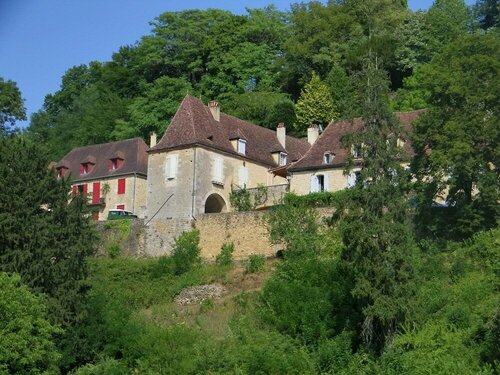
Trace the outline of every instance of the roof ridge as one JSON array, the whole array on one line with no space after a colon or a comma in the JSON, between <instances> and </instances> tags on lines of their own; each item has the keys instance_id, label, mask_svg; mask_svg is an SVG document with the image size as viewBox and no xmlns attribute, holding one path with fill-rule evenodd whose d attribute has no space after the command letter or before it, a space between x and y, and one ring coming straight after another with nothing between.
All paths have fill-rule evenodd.
<instances>
[{"instance_id":1,"label":"roof ridge","mask_svg":"<svg viewBox=\"0 0 500 375\"><path fill-rule=\"evenodd\" d=\"M72 148L70 152L77 150L93 147L107 146L108 145L123 142L130 141L141 140L145 143L143 139L140 137L136 137L132 138L128 138L128 139L114 141L110 142L93 144L85 146L80 146Z\"/></svg>"}]
</instances>

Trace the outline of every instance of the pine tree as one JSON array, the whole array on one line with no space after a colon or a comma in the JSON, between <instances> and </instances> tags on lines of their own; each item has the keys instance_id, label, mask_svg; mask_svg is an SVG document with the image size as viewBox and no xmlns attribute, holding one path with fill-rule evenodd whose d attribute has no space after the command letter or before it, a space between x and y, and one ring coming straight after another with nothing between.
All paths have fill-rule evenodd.
<instances>
[{"instance_id":1,"label":"pine tree","mask_svg":"<svg viewBox=\"0 0 500 375\"><path fill-rule=\"evenodd\" d=\"M358 77L364 126L360 131L346 136L344 140L346 147L357 146L361 148L362 155L360 176L341 212L340 230L345 247L342 256L355 279L355 285L352 291L353 296L357 298L364 319L360 333L363 343L375 353L379 353L390 340L405 317L413 290L414 269L416 248L411 231L406 194L408 186L406 173L400 164L403 156L396 140L403 132L396 118L389 109L388 90L388 81L376 58L368 57L363 70ZM344 173L349 173L355 165L352 155Z\"/></svg>"},{"instance_id":2,"label":"pine tree","mask_svg":"<svg viewBox=\"0 0 500 375\"><path fill-rule=\"evenodd\" d=\"M86 205L83 198L78 197L68 202L70 187L69 180L57 178L53 170L48 169L48 162L43 156L38 145L20 137L0 137L0 180L2 184L0 191L0 271L20 273L22 281L34 291L46 294L53 321L64 326L75 321L79 312L79 306L87 288L84 281L87 273L86 257L94 252L95 242L95 233L86 213Z\"/></svg>"},{"instance_id":3,"label":"pine tree","mask_svg":"<svg viewBox=\"0 0 500 375\"><path fill-rule=\"evenodd\" d=\"M300 95L295 108L297 120L294 125L298 133L302 134L306 132L308 126L313 125L327 125L337 114L334 106L332 97L328 86L323 83L318 75L314 73L309 84L306 84Z\"/></svg>"}]
</instances>

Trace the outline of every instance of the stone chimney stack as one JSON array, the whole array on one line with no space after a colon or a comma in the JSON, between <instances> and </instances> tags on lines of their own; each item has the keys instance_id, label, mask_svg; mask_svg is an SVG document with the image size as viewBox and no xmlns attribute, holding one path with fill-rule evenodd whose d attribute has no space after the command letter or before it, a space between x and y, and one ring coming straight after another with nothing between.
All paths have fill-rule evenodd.
<instances>
[{"instance_id":1,"label":"stone chimney stack","mask_svg":"<svg viewBox=\"0 0 500 375\"><path fill-rule=\"evenodd\" d=\"M312 145L313 145L318 138L319 136L319 129L317 125L310 125L307 132L307 139L309 144Z\"/></svg>"},{"instance_id":2,"label":"stone chimney stack","mask_svg":"<svg viewBox=\"0 0 500 375\"><path fill-rule=\"evenodd\" d=\"M156 132L152 131L154 132L151 132L150 137L150 148L155 146L157 143L157 136Z\"/></svg>"},{"instance_id":3,"label":"stone chimney stack","mask_svg":"<svg viewBox=\"0 0 500 375\"><path fill-rule=\"evenodd\" d=\"M208 104L208 106L212 115L215 120L219 122L220 120L220 107L218 102L216 101L210 101Z\"/></svg>"},{"instance_id":4,"label":"stone chimney stack","mask_svg":"<svg viewBox=\"0 0 500 375\"><path fill-rule=\"evenodd\" d=\"M278 139L278 141L283 148L286 149L286 128L284 123L279 123L276 130L276 135Z\"/></svg>"}]
</instances>

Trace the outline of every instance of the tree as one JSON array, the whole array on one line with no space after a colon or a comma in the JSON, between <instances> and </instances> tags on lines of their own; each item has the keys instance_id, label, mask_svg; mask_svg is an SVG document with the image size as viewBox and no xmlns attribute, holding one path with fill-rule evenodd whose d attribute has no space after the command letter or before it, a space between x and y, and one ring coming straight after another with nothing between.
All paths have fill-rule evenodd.
<instances>
[{"instance_id":1,"label":"tree","mask_svg":"<svg viewBox=\"0 0 500 375\"><path fill-rule=\"evenodd\" d=\"M309 125L320 125L325 126L337 116L332 97L328 88L321 80L317 74L313 73L312 77L309 83L305 85L297 102L295 110L296 112L297 120L294 126L298 133L304 133Z\"/></svg>"},{"instance_id":2,"label":"tree","mask_svg":"<svg viewBox=\"0 0 500 375\"><path fill-rule=\"evenodd\" d=\"M425 62L429 62L434 55L441 52L444 48L456 39L466 33L470 27L472 22L471 14L464 0L436 0L424 16L425 43L427 47L425 55Z\"/></svg>"},{"instance_id":3,"label":"tree","mask_svg":"<svg viewBox=\"0 0 500 375\"><path fill-rule=\"evenodd\" d=\"M25 138L9 136L0 139L0 179L2 183L0 194L0 271L19 273L23 282L35 292L46 294L53 321L66 327L78 320L87 287L85 281L87 274L86 257L94 253L96 241L95 234L89 218L86 214L86 203L83 197L77 196L68 203L69 193L71 188L68 179L57 179L55 172L48 168L48 162L36 144Z\"/></svg>"},{"instance_id":4,"label":"tree","mask_svg":"<svg viewBox=\"0 0 500 375\"><path fill-rule=\"evenodd\" d=\"M16 120L26 120L25 110L20 91L14 81L6 81L0 76L0 136L7 132L7 127L9 124L13 126Z\"/></svg>"},{"instance_id":5,"label":"tree","mask_svg":"<svg viewBox=\"0 0 500 375\"><path fill-rule=\"evenodd\" d=\"M0 342L0 374L53 374L58 373L57 364L60 358L53 341L54 335L61 333L60 329L50 324L46 317L47 310L42 296L37 296L30 292L28 288L22 284L18 274L9 275L0 271L0 331L2 335Z\"/></svg>"},{"instance_id":6,"label":"tree","mask_svg":"<svg viewBox=\"0 0 500 375\"><path fill-rule=\"evenodd\" d=\"M341 66L335 65L331 70L325 80L325 82L329 87L333 102L338 113L338 118L351 118L357 116L358 114L359 101L356 90L355 85L351 76L347 75L346 71Z\"/></svg>"},{"instance_id":7,"label":"tree","mask_svg":"<svg viewBox=\"0 0 500 375\"><path fill-rule=\"evenodd\" d=\"M361 147L363 159L357 164L351 155L345 173L349 173L356 164L361 167L359 179L348 196L344 205L338 212L341 234L345 247L342 253L347 268L354 277L354 287L351 292L357 300L363 316L362 328L360 333L363 343L375 353L379 353L392 338L405 318L414 289L414 270L416 248L410 229L407 199L407 176L400 164L404 156L402 149L397 145L397 140L403 133L400 125L390 110L388 103L388 81L376 58L371 56L366 60L364 68L358 77L358 83L360 91L363 126L359 132L348 134L343 140L347 149L357 146Z\"/></svg>"},{"instance_id":8,"label":"tree","mask_svg":"<svg viewBox=\"0 0 500 375\"><path fill-rule=\"evenodd\" d=\"M449 223L435 228L435 233L462 237L471 235L477 230L496 226L500 213L498 203L500 181L499 177L500 153L498 146L500 142L500 61L500 40L492 35L472 35L465 36L453 43L440 54L435 57L425 71L425 79L421 86L429 92L430 109L415 126L413 140L416 156L413 163L413 170L417 178L417 190L420 198L419 203L418 217L422 229L428 231L436 213L432 206L435 199L440 196L444 198L450 208L445 212L451 215L443 224Z\"/></svg>"},{"instance_id":9,"label":"tree","mask_svg":"<svg viewBox=\"0 0 500 375\"><path fill-rule=\"evenodd\" d=\"M486 31L499 27L500 23L500 4L499 0L478 0L474 6L473 10L476 21L480 28Z\"/></svg>"}]
</instances>

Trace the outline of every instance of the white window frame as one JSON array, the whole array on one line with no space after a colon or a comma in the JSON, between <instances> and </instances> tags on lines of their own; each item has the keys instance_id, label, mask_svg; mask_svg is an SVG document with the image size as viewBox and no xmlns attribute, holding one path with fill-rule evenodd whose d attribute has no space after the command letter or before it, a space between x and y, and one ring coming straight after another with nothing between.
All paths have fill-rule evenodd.
<instances>
[{"instance_id":1,"label":"white window frame","mask_svg":"<svg viewBox=\"0 0 500 375\"><path fill-rule=\"evenodd\" d=\"M176 155L171 155L167 156L165 163L165 179L168 180L172 180L176 178L177 177L178 163L178 155L174 154Z\"/></svg>"},{"instance_id":2,"label":"white window frame","mask_svg":"<svg viewBox=\"0 0 500 375\"><path fill-rule=\"evenodd\" d=\"M279 166L283 166L287 164L287 153L283 152L280 152L279 154L279 158L278 162Z\"/></svg>"},{"instance_id":3,"label":"white window frame","mask_svg":"<svg viewBox=\"0 0 500 375\"><path fill-rule=\"evenodd\" d=\"M331 152L325 152L323 156L323 163L326 164L331 164L333 162L334 158L334 154Z\"/></svg>"},{"instance_id":4,"label":"white window frame","mask_svg":"<svg viewBox=\"0 0 500 375\"><path fill-rule=\"evenodd\" d=\"M240 154L245 155L246 153L246 145L247 141L243 139L239 138L238 140L237 138L237 152Z\"/></svg>"},{"instance_id":5,"label":"white window frame","mask_svg":"<svg viewBox=\"0 0 500 375\"><path fill-rule=\"evenodd\" d=\"M212 183L214 184L223 186L224 184L224 167L223 158L219 156L217 156L213 158L212 163Z\"/></svg>"}]
</instances>

